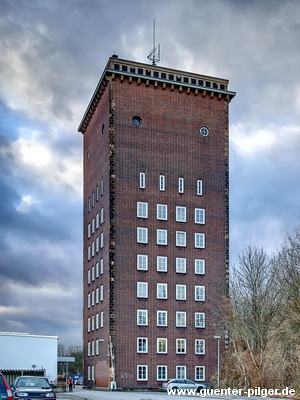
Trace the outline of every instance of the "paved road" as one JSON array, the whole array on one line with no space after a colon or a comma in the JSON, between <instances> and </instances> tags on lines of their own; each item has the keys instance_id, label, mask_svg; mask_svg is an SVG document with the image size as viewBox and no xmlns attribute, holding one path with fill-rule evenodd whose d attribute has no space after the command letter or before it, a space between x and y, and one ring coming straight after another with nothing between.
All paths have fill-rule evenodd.
<instances>
[{"instance_id":1,"label":"paved road","mask_svg":"<svg viewBox=\"0 0 300 400\"><path fill-rule=\"evenodd\" d=\"M257 400L261 399L266 400L266 397L235 396L233 395L223 396L221 395L215 396L210 395L205 397L186 395L187 396L180 395L170 396L164 392L116 392L93 390L88 390L79 388L75 387L77 388L72 392L60 393L57 394L57 400L165 400L169 399L180 400L192 399L221 400ZM267 400L272 400L272 398L268 397ZM278 398L274 399L274 400L278 400ZM279 400L283 400L282 398Z\"/></svg>"}]
</instances>

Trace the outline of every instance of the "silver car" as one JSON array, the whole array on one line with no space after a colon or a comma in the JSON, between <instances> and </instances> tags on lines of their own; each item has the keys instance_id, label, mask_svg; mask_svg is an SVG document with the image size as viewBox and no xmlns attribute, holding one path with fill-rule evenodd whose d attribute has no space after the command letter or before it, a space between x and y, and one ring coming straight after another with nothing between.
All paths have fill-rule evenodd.
<instances>
[{"instance_id":1,"label":"silver car","mask_svg":"<svg viewBox=\"0 0 300 400\"><path fill-rule=\"evenodd\" d=\"M193 389L198 392L202 389L207 389L211 386L205 383L196 383L188 379L170 379L162 384L162 390L166 390L171 389L175 390L178 389Z\"/></svg>"}]
</instances>

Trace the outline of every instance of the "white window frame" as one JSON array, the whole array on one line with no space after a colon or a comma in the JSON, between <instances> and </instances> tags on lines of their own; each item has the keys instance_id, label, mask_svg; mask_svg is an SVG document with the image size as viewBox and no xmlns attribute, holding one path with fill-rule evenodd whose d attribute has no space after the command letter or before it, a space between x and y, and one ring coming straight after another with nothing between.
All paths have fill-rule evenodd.
<instances>
[{"instance_id":1,"label":"white window frame","mask_svg":"<svg viewBox=\"0 0 300 400\"><path fill-rule=\"evenodd\" d=\"M168 231L165 229L157 229L157 244L160 245L167 245L168 243Z\"/></svg>"},{"instance_id":2,"label":"white window frame","mask_svg":"<svg viewBox=\"0 0 300 400\"><path fill-rule=\"evenodd\" d=\"M176 311L176 327L186 327L187 325L187 317L186 312L182 311Z\"/></svg>"},{"instance_id":3,"label":"white window frame","mask_svg":"<svg viewBox=\"0 0 300 400\"><path fill-rule=\"evenodd\" d=\"M205 260L203 259L195 259L195 274L205 275L203 274L205 274Z\"/></svg>"},{"instance_id":4,"label":"white window frame","mask_svg":"<svg viewBox=\"0 0 300 400\"><path fill-rule=\"evenodd\" d=\"M91 276L93 282L95 279L95 266L92 266L91 271Z\"/></svg>"},{"instance_id":5,"label":"white window frame","mask_svg":"<svg viewBox=\"0 0 300 400\"><path fill-rule=\"evenodd\" d=\"M157 204L157 219L160 220L167 220L168 216L168 206L164 204Z\"/></svg>"},{"instance_id":6,"label":"white window frame","mask_svg":"<svg viewBox=\"0 0 300 400\"><path fill-rule=\"evenodd\" d=\"M184 284L176 284L176 300L186 300L186 285Z\"/></svg>"},{"instance_id":7,"label":"white window frame","mask_svg":"<svg viewBox=\"0 0 300 400\"><path fill-rule=\"evenodd\" d=\"M199 248L204 249L205 247L205 234L201 233L195 233L195 248Z\"/></svg>"},{"instance_id":8,"label":"white window frame","mask_svg":"<svg viewBox=\"0 0 300 400\"><path fill-rule=\"evenodd\" d=\"M205 301L205 286L201 285L200 287L200 285L196 285L195 288L195 301L203 301L201 302Z\"/></svg>"},{"instance_id":9,"label":"white window frame","mask_svg":"<svg viewBox=\"0 0 300 400\"><path fill-rule=\"evenodd\" d=\"M165 191L166 185L165 180L166 182L165 177L165 175L159 175L159 190L161 191Z\"/></svg>"},{"instance_id":10,"label":"white window frame","mask_svg":"<svg viewBox=\"0 0 300 400\"><path fill-rule=\"evenodd\" d=\"M195 366L195 381L205 381L205 366Z\"/></svg>"},{"instance_id":11,"label":"white window frame","mask_svg":"<svg viewBox=\"0 0 300 400\"><path fill-rule=\"evenodd\" d=\"M184 193L184 178L180 177L178 179L178 192L180 193Z\"/></svg>"},{"instance_id":12,"label":"white window frame","mask_svg":"<svg viewBox=\"0 0 300 400\"><path fill-rule=\"evenodd\" d=\"M101 179L100 184L100 195L103 196L104 194L104 181L105 180Z\"/></svg>"},{"instance_id":13,"label":"white window frame","mask_svg":"<svg viewBox=\"0 0 300 400\"><path fill-rule=\"evenodd\" d=\"M194 214L195 219L195 223L198 224L205 224L205 209L201 208L195 208L195 216Z\"/></svg>"},{"instance_id":14,"label":"white window frame","mask_svg":"<svg viewBox=\"0 0 300 400\"><path fill-rule=\"evenodd\" d=\"M140 298L148 298L148 282L137 282L137 297Z\"/></svg>"},{"instance_id":15,"label":"white window frame","mask_svg":"<svg viewBox=\"0 0 300 400\"><path fill-rule=\"evenodd\" d=\"M137 254L137 270L147 271L148 269L148 255L142 254Z\"/></svg>"},{"instance_id":16,"label":"white window frame","mask_svg":"<svg viewBox=\"0 0 300 400\"><path fill-rule=\"evenodd\" d=\"M157 283L157 299L167 299L168 297L168 287L167 283Z\"/></svg>"},{"instance_id":17,"label":"white window frame","mask_svg":"<svg viewBox=\"0 0 300 400\"><path fill-rule=\"evenodd\" d=\"M87 251L87 256L88 262L91 258L91 246L88 246Z\"/></svg>"},{"instance_id":18,"label":"white window frame","mask_svg":"<svg viewBox=\"0 0 300 400\"><path fill-rule=\"evenodd\" d=\"M146 174L144 172L140 172L139 177L139 186L141 189L145 189L146 185Z\"/></svg>"},{"instance_id":19,"label":"white window frame","mask_svg":"<svg viewBox=\"0 0 300 400\"><path fill-rule=\"evenodd\" d=\"M98 212L96 215L96 230L99 229L100 223L100 215Z\"/></svg>"},{"instance_id":20,"label":"white window frame","mask_svg":"<svg viewBox=\"0 0 300 400\"><path fill-rule=\"evenodd\" d=\"M137 337L137 353L148 353L148 338L146 337Z\"/></svg>"},{"instance_id":21,"label":"white window frame","mask_svg":"<svg viewBox=\"0 0 300 400\"><path fill-rule=\"evenodd\" d=\"M87 283L90 284L91 282L91 272L90 268L87 272Z\"/></svg>"},{"instance_id":22,"label":"white window frame","mask_svg":"<svg viewBox=\"0 0 300 400\"><path fill-rule=\"evenodd\" d=\"M168 258L165 256L157 256L157 271L160 272L167 272L168 268Z\"/></svg>"},{"instance_id":23,"label":"white window frame","mask_svg":"<svg viewBox=\"0 0 300 400\"><path fill-rule=\"evenodd\" d=\"M168 311L164 310L157 310L157 326L161 326L165 327L168 326ZM164 318L159 317L162 315L164 315ZM164 323L161 323L162 318Z\"/></svg>"},{"instance_id":24,"label":"white window frame","mask_svg":"<svg viewBox=\"0 0 300 400\"><path fill-rule=\"evenodd\" d=\"M184 231L176 231L176 246L179 247L186 247L186 232Z\"/></svg>"},{"instance_id":25,"label":"white window frame","mask_svg":"<svg viewBox=\"0 0 300 400\"><path fill-rule=\"evenodd\" d=\"M95 323L96 327L96 330L100 329L99 328L99 313L97 313L96 316L96 325Z\"/></svg>"},{"instance_id":26,"label":"white window frame","mask_svg":"<svg viewBox=\"0 0 300 400\"><path fill-rule=\"evenodd\" d=\"M202 195L203 193L203 185L202 180L197 180L197 195Z\"/></svg>"},{"instance_id":27,"label":"white window frame","mask_svg":"<svg viewBox=\"0 0 300 400\"><path fill-rule=\"evenodd\" d=\"M100 287L100 301L101 303L104 299L104 287L103 283Z\"/></svg>"},{"instance_id":28,"label":"white window frame","mask_svg":"<svg viewBox=\"0 0 300 400\"><path fill-rule=\"evenodd\" d=\"M146 202L137 202L137 217L140 218L148 218L148 203Z\"/></svg>"},{"instance_id":29,"label":"white window frame","mask_svg":"<svg viewBox=\"0 0 300 400\"><path fill-rule=\"evenodd\" d=\"M91 227L91 231L93 235L95 232L95 218L93 218L92 220Z\"/></svg>"},{"instance_id":30,"label":"white window frame","mask_svg":"<svg viewBox=\"0 0 300 400\"><path fill-rule=\"evenodd\" d=\"M148 228L142 227L137 227L137 243L142 243L147 244L148 242Z\"/></svg>"},{"instance_id":31,"label":"white window frame","mask_svg":"<svg viewBox=\"0 0 300 400\"><path fill-rule=\"evenodd\" d=\"M168 366L166 365L157 365L157 381L165 381L168 377ZM163 373L161 372L164 371Z\"/></svg>"},{"instance_id":32,"label":"white window frame","mask_svg":"<svg viewBox=\"0 0 300 400\"><path fill-rule=\"evenodd\" d=\"M104 222L104 208L101 208L100 211L100 224L101 226Z\"/></svg>"},{"instance_id":33,"label":"white window frame","mask_svg":"<svg viewBox=\"0 0 300 400\"><path fill-rule=\"evenodd\" d=\"M100 235L100 248L102 249L104 246L104 235L103 231Z\"/></svg>"},{"instance_id":34,"label":"white window frame","mask_svg":"<svg viewBox=\"0 0 300 400\"><path fill-rule=\"evenodd\" d=\"M148 326L148 310L144 309L137 309L137 325L140 326Z\"/></svg>"},{"instance_id":35,"label":"white window frame","mask_svg":"<svg viewBox=\"0 0 300 400\"><path fill-rule=\"evenodd\" d=\"M87 320L87 332L89 333L91 330L91 320L90 316Z\"/></svg>"},{"instance_id":36,"label":"white window frame","mask_svg":"<svg viewBox=\"0 0 300 400\"><path fill-rule=\"evenodd\" d=\"M198 355L205 355L205 339L195 339L195 354Z\"/></svg>"},{"instance_id":37,"label":"white window frame","mask_svg":"<svg viewBox=\"0 0 300 400\"><path fill-rule=\"evenodd\" d=\"M176 354L186 354L187 350L187 342L185 338L176 338Z\"/></svg>"},{"instance_id":38,"label":"white window frame","mask_svg":"<svg viewBox=\"0 0 300 400\"><path fill-rule=\"evenodd\" d=\"M99 278L99 262L97 262L95 266L95 277L98 278Z\"/></svg>"},{"instance_id":39,"label":"white window frame","mask_svg":"<svg viewBox=\"0 0 300 400\"><path fill-rule=\"evenodd\" d=\"M88 293L87 298L87 308L90 308L91 306L91 295L92 294Z\"/></svg>"},{"instance_id":40,"label":"white window frame","mask_svg":"<svg viewBox=\"0 0 300 400\"><path fill-rule=\"evenodd\" d=\"M156 350L157 354L167 354L168 352L168 339L166 338L157 338L157 343ZM160 344L163 343L164 343L164 350L160 350Z\"/></svg>"},{"instance_id":41,"label":"white window frame","mask_svg":"<svg viewBox=\"0 0 300 400\"><path fill-rule=\"evenodd\" d=\"M186 258L178 257L176 257L176 273L186 273Z\"/></svg>"},{"instance_id":42,"label":"white window frame","mask_svg":"<svg viewBox=\"0 0 300 400\"><path fill-rule=\"evenodd\" d=\"M96 289L96 293L95 291L96 295L96 299L95 300L97 305L99 302L100 294L100 290L98 286Z\"/></svg>"},{"instance_id":43,"label":"white window frame","mask_svg":"<svg viewBox=\"0 0 300 400\"><path fill-rule=\"evenodd\" d=\"M98 236L96 239L96 253L98 253L100 249L100 239Z\"/></svg>"},{"instance_id":44,"label":"white window frame","mask_svg":"<svg viewBox=\"0 0 300 400\"><path fill-rule=\"evenodd\" d=\"M176 221L179 222L186 222L186 207L184 206L176 206Z\"/></svg>"},{"instance_id":45,"label":"white window frame","mask_svg":"<svg viewBox=\"0 0 300 400\"><path fill-rule=\"evenodd\" d=\"M195 328L205 328L205 323L206 325L205 318L205 313L203 312L195 312Z\"/></svg>"},{"instance_id":46,"label":"white window frame","mask_svg":"<svg viewBox=\"0 0 300 400\"><path fill-rule=\"evenodd\" d=\"M140 381L148 381L148 365L137 365L137 380Z\"/></svg>"},{"instance_id":47,"label":"white window frame","mask_svg":"<svg viewBox=\"0 0 300 400\"><path fill-rule=\"evenodd\" d=\"M104 260L102 257L100 260L100 274L101 276L104 272Z\"/></svg>"},{"instance_id":48,"label":"white window frame","mask_svg":"<svg viewBox=\"0 0 300 400\"><path fill-rule=\"evenodd\" d=\"M186 379L186 366L182 365L177 365L176 368L176 379Z\"/></svg>"},{"instance_id":49,"label":"white window frame","mask_svg":"<svg viewBox=\"0 0 300 400\"><path fill-rule=\"evenodd\" d=\"M91 236L91 224L89 223L87 227L87 234L88 240Z\"/></svg>"},{"instance_id":50,"label":"white window frame","mask_svg":"<svg viewBox=\"0 0 300 400\"><path fill-rule=\"evenodd\" d=\"M104 312L102 312L104 311L100 312L100 328L103 328L104 326Z\"/></svg>"}]
</instances>

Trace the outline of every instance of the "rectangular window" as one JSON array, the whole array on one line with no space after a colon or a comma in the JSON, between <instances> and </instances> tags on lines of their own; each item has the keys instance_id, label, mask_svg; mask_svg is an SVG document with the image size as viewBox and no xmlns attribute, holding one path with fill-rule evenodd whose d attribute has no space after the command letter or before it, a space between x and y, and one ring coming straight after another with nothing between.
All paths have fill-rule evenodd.
<instances>
[{"instance_id":1,"label":"rectangular window","mask_svg":"<svg viewBox=\"0 0 300 400\"><path fill-rule=\"evenodd\" d=\"M146 202L137 202L137 217L142 218L148 218L148 203Z\"/></svg>"},{"instance_id":2,"label":"rectangular window","mask_svg":"<svg viewBox=\"0 0 300 400\"><path fill-rule=\"evenodd\" d=\"M89 196L88 198L87 207L88 209L88 213L90 213L91 209L91 200Z\"/></svg>"},{"instance_id":3,"label":"rectangular window","mask_svg":"<svg viewBox=\"0 0 300 400\"><path fill-rule=\"evenodd\" d=\"M146 282L137 282L137 297L140 298L148 298L148 283Z\"/></svg>"},{"instance_id":4,"label":"rectangular window","mask_svg":"<svg viewBox=\"0 0 300 400\"><path fill-rule=\"evenodd\" d=\"M138 254L137 257L137 270L142 270L147 271L148 269L148 255L144 255Z\"/></svg>"},{"instance_id":5,"label":"rectangular window","mask_svg":"<svg viewBox=\"0 0 300 400\"><path fill-rule=\"evenodd\" d=\"M92 294L88 293L87 300L87 307L90 308L91 306L91 295Z\"/></svg>"},{"instance_id":6,"label":"rectangular window","mask_svg":"<svg viewBox=\"0 0 300 400\"><path fill-rule=\"evenodd\" d=\"M176 300L186 300L186 285L176 284Z\"/></svg>"},{"instance_id":7,"label":"rectangular window","mask_svg":"<svg viewBox=\"0 0 300 400\"><path fill-rule=\"evenodd\" d=\"M145 173L141 172L139 176L139 185L141 189L145 189L146 182L146 178Z\"/></svg>"},{"instance_id":8,"label":"rectangular window","mask_svg":"<svg viewBox=\"0 0 300 400\"><path fill-rule=\"evenodd\" d=\"M97 262L95 268L95 273L96 275L95 274L96 278L99 278L99 262Z\"/></svg>"},{"instance_id":9,"label":"rectangular window","mask_svg":"<svg viewBox=\"0 0 300 400\"><path fill-rule=\"evenodd\" d=\"M92 234L95 233L95 220L93 217L92 222L91 228Z\"/></svg>"},{"instance_id":10,"label":"rectangular window","mask_svg":"<svg viewBox=\"0 0 300 400\"><path fill-rule=\"evenodd\" d=\"M176 272L179 273L186 273L186 258L182 258L176 257Z\"/></svg>"},{"instance_id":11,"label":"rectangular window","mask_svg":"<svg viewBox=\"0 0 300 400\"><path fill-rule=\"evenodd\" d=\"M96 280L95 279L95 268L96 267L92 266L91 273L92 281Z\"/></svg>"},{"instance_id":12,"label":"rectangular window","mask_svg":"<svg viewBox=\"0 0 300 400\"><path fill-rule=\"evenodd\" d=\"M99 355L99 339L97 339L96 342L96 355Z\"/></svg>"},{"instance_id":13,"label":"rectangular window","mask_svg":"<svg viewBox=\"0 0 300 400\"><path fill-rule=\"evenodd\" d=\"M87 283L90 284L91 282L91 272L92 271L88 270L87 275Z\"/></svg>"},{"instance_id":14,"label":"rectangular window","mask_svg":"<svg viewBox=\"0 0 300 400\"><path fill-rule=\"evenodd\" d=\"M92 294L91 301L91 305L94 306L95 304L95 292L93 289Z\"/></svg>"},{"instance_id":15,"label":"rectangular window","mask_svg":"<svg viewBox=\"0 0 300 400\"><path fill-rule=\"evenodd\" d=\"M167 326L167 311L159 310L157 312L157 326Z\"/></svg>"},{"instance_id":16,"label":"rectangular window","mask_svg":"<svg viewBox=\"0 0 300 400\"><path fill-rule=\"evenodd\" d=\"M147 381L148 379L148 365L137 365L137 380L142 381Z\"/></svg>"},{"instance_id":17,"label":"rectangular window","mask_svg":"<svg viewBox=\"0 0 300 400\"><path fill-rule=\"evenodd\" d=\"M96 317L92 316L92 320L91 329L93 332L95 329L95 318Z\"/></svg>"},{"instance_id":18,"label":"rectangular window","mask_svg":"<svg viewBox=\"0 0 300 400\"><path fill-rule=\"evenodd\" d=\"M205 224L205 209L195 208L195 223L200 224Z\"/></svg>"},{"instance_id":19,"label":"rectangular window","mask_svg":"<svg viewBox=\"0 0 300 400\"><path fill-rule=\"evenodd\" d=\"M98 203L99 199L99 186L97 183L96 190L96 200Z\"/></svg>"},{"instance_id":20,"label":"rectangular window","mask_svg":"<svg viewBox=\"0 0 300 400\"><path fill-rule=\"evenodd\" d=\"M176 246L181 247L186 247L186 232L182 231L176 231Z\"/></svg>"},{"instance_id":21,"label":"rectangular window","mask_svg":"<svg viewBox=\"0 0 300 400\"><path fill-rule=\"evenodd\" d=\"M159 381L163 381L167 379L168 378L167 367L166 365L158 365L157 368L157 380Z\"/></svg>"},{"instance_id":22,"label":"rectangular window","mask_svg":"<svg viewBox=\"0 0 300 400\"><path fill-rule=\"evenodd\" d=\"M95 255L95 242L92 242L92 254L91 254L93 258Z\"/></svg>"},{"instance_id":23,"label":"rectangular window","mask_svg":"<svg viewBox=\"0 0 300 400\"><path fill-rule=\"evenodd\" d=\"M184 178L179 178L178 183L178 192L180 193L184 193Z\"/></svg>"},{"instance_id":24,"label":"rectangular window","mask_svg":"<svg viewBox=\"0 0 300 400\"><path fill-rule=\"evenodd\" d=\"M205 260L203 259L195 259L195 274L199 274L204 275L205 273Z\"/></svg>"},{"instance_id":25,"label":"rectangular window","mask_svg":"<svg viewBox=\"0 0 300 400\"><path fill-rule=\"evenodd\" d=\"M98 236L96 239L96 253L98 253L100 249L100 239Z\"/></svg>"},{"instance_id":26,"label":"rectangular window","mask_svg":"<svg viewBox=\"0 0 300 400\"><path fill-rule=\"evenodd\" d=\"M100 184L100 195L103 196L104 192L104 183L103 179L101 179Z\"/></svg>"},{"instance_id":27,"label":"rectangular window","mask_svg":"<svg viewBox=\"0 0 300 400\"><path fill-rule=\"evenodd\" d=\"M202 180L197 180L197 195L202 195Z\"/></svg>"},{"instance_id":28,"label":"rectangular window","mask_svg":"<svg viewBox=\"0 0 300 400\"><path fill-rule=\"evenodd\" d=\"M148 243L148 228L137 227L137 242L140 243Z\"/></svg>"},{"instance_id":29,"label":"rectangular window","mask_svg":"<svg viewBox=\"0 0 300 400\"><path fill-rule=\"evenodd\" d=\"M100 216L98 212L96 215L96 229L98 229L100 225Z\"/></svg>"},{"instance_id":30,"label":"rectangular window","mask_svg":"<svg viewBox=\"0 0 300 400\"><path fill-rule=\"evenodd\" d=\"M167 284L165 283L157 283L157 299L167 299Z\"/></svg>"},{"instance_id":31,"label":"rectangular window","mask_svg":"<svg viewBox=\"0 0 300 400\"><path fill-rule=\"evenodd\" d=\"M104 287L102 284L100 287L100 301L103 301L104 299Z\"/></svg>"},{"instance_id":32,"label":"rectangular window","mask_svg":"<svg viewBox=\"0 0 300 400\"><path fill-rule=\"evenodd\" d=\"M160 272L167 272L167 257L165 256L157 256L157 271Z\"/></svg>"},{"instance_id":33,"label":"rectangular window","mask_svg":"<svg viewBox=\"0 0 300 400\"><path fill-rule=\"evenodd\" d=\"M205 339L195 339L195 354L198 355L204 355L205 353Z\"/></svg>"},{"instance_id":34,"label":"rectangular window","mask_svg":"<svg viewBox=\"0 0 300 400\"><path fill-rule=\"evenodd\" d=\"M176 366L176 379L186 379L186 366Z\"/></svg>"},{"instance_id":35,"label":"rectangular window","mask_svg":"<svg viewBox=\"0 0 300 400\"><path fill-rule=\"evenodd\" d=\"M161 353L166 354L167 352L167 338L157 338L157 353Z\"/></svg>"},{"instance_id":36,"label":"rectangular window","mask_svg":"<svg viewBox=\"0 0 300 400\"><path fill-rule=\"evenodd\" d=\"M167 230L159 229L157 229L157 244L160 245L167 245Z\"/></svg>"},{"instance_id":37,"label":"rectangular window","mask_svg":"<svg viewBox=\"0 0 300 400\"><path fill-rule=\"evenodd\" d=\"M100 303L99 302L100 294L100 290L98 286L96 289L96 304Z\"/></svg>"},{"instance_id":38,"label":"rectangular window","mask_svg":"<svg viewBox=\"0 0 300 400\"><path fill-rule=\"evenodd\" d=\"M179 354L186 354L186 339L176 339L176 353Z\"/></svg>"},{"instance_id":39,"label":"rectangular window","mask_svg":"<svg viewBox=\"0 0 300 400\"><path fill-rule=\"evenodd\" d=\"M91 353L91 344L89 341L88 344L87 353L88 357L89 357Z\"/></svg>"},{"instance_id":40,"label":"rectangular window","mask_svg":"<svg viewBox=\"0 0 300 400\"><path fill-rule=\"evenodd\" d=\"M104 208L101 208L100 211L100 224L103 224L104 222Z\"/></svg>"},{"instance_id":41,"label":"rectangular window","mask_svg":"<svg viewBox=\"0 0 300 400\"><path fill-rule=\"evenodd\" d=\"M87 253L88 262L91 258L91 246L88 246Z\"/></svg>"},{"instance_id":42,"label":"rectangular window","mask_svg":"<svg viewBox=\"0 0 300 400\"><path fill-rule=\"evenodd\" d=\"M176 327L186 327L186 312L176 312Z\"/></svg>"},{"instance_id":43,"label":"rectangular window","mask_svg":"<svg viewBox=\"0 0 300 400\"><path fill-rule=\"evenodd\" d=\"M205 366L195 366L195 381L205 381Z\"/></svg>"},{"instance_id":44,"label":"rectangular window","mask_svg":"<svg viewBox=\"0 0 300 400\"><path fill-rule=\"evenodd\" d=\"M137 312L137 325L142 325L147 326L148 324L148 310L140 309L138 309Z\"/></svg>"},{"instance_id":45,"label":"rectangular window","mask_svg":"<svg viewBox=\"0 0 300 400\"><path fill-rule=\"evenodd\" d=\"M100 329L99 328L99 313L97 313L96 316L96 330Z\"/></svg>"},{"instance_id":46,"label":"rectangular window","mask_svg":"<svg viewBox=\"0 0 300 400\"><path fill-rule=\"evenodd\" d=\"M176 221L179 222L186 222L186 207L180 206L176 206Z\"/></svg>"},{"instance_id":47,"label":"rectangular window","mask_svg":"<svg viewBox=\"0 0 300 400\"><path fill-rule=\"evenodd\" d=\"M205 234L201 233L195 233L195 248L205 248Z\"/></svg>"},{"instance_id":48,"label":"rectangular window","mask_svg":"<svg viewBox=\"0 0 300 400\"><path fill-rule=\"evenodd\" d=\"M103 231L100 235L100 248L103 248L104 246L104 235Z\"/></svg>"},{"instance_id":49,"label":"rectangular window","mask_svg":"<svg viewBox=\"0 0 300 400\"><path fill-rule=\"evenodd\" d=\"M195 327L198 328L205 328L205 313L203 312L196 312L195 315Z\"/></svg>"},{"instance_id":50,"label":"rectangular window","mask_svg":"<svg viewBox=\"0 0 300 400\"><path fill-rule=\"evenodd\" d=\"M137 353L148 353L148 338L146 337L138 337L137 340Z\"/></svg>"},{"instance_id":51,"label":"rectangular window","mask_svg":"<svg viewBox=\"0 0 300 400\"><path fill-rule=\"evenodd\" d=\"M159 190L161 191L165 191L165 177L164 175L160 175L159 178Z\"/></svg>"},{"instance_id":52,"label":"rectangular window","mask_svg":"<svg viewBox=\"0 0 300 400\"><path fill-rule=\"evenodd\" d=\"M167 205L159 204L157 204L157 219L162 220L167 220Z\"/></svg>"},{"instance_id":53,"label":"rectangular window","mask_svg":"<svg viewBox=\"0 0 300 400\"><path fill-rule=\"evenodd\" d=\"M91 236L91 224L88 224L87 231L87 235L89 239Z\"/></svg>"},{"instance_id":54,"label":"rectangular window","mask_svg":"<svg viewBox=\"0 0 300 400\"><path fill-rule=\"evenodd\" d=\"M104 272L104 261L102 257L100 260L100 274L101 276Z\"/></svg>"},{"instance_id":55,"label":"rectangular window","mask_svg":"<svg viewBox=\"0 0 300 400\"><path fill-rule=\"evenodd\" d=\"M102 311L100 314L100 327L103 328L104 324L104 314Z\"/></svg>"},{"instance_id":56,"label":"rectangular window","mask_svg":"<svg viewBox=\"0 0 300 400\"><path fill-rule=\"evenodd\" d=\"M90 332L91 330L91 318L88 318L87 323L87 332Z\"/></svg>"},{"instance_id":57,"label":"rectangular window","mask_svg":"<svg viewBox=\"0 0 300 400\"><path fill-rule=\"evenodd\" d=\"M195 286L195 301L205 301L205 286Z\"/></svg>"}]
</instances>

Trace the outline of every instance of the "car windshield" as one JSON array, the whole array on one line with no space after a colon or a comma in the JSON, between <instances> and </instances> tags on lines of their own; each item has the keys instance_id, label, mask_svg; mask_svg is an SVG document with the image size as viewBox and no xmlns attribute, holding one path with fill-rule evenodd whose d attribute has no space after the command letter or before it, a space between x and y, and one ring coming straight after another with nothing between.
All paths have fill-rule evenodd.
<instances>
[{"instance_id":1,"label":"car windshield","mask_svg":"<svg viewBox=\"0 0 300 400\"><path fill-rule=\"evenodd\" d=\"M16 386L19 387L37 387L50 388L50 386L48 382L45 378L25 378L25 377L19 379Z\"/></svg>"}]
</instances>

